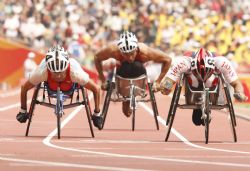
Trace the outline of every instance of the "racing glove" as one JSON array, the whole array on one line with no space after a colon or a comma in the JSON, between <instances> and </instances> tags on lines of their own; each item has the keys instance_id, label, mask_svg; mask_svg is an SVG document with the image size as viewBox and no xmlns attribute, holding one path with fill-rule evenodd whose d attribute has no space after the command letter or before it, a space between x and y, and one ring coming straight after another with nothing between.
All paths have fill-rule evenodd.
<instances>
[{"instance_id":1,"label":"racing glove","mask_svg":"<svg viewBox=\"0 0 250 171\"><path fill-rule=\"evenodd\" d=\"M103 117L101 116L101 112L99 111L100 112L96 112L94 109L94 112L92 116L93 123L95 127L97 127L100 131L102 129L103 121Z\"/></svg>"},{"instance_id":2,"label":"racing glove","mask_svg":"<svg viewBox=\"0 0 250 171\"><path fill-rule=\"evenodd\" d=\"M29 115L26 110L21 109L19 113L16 115L16 119L21 123L25 123L29 117Z\"/></svg>"}]
</instances>

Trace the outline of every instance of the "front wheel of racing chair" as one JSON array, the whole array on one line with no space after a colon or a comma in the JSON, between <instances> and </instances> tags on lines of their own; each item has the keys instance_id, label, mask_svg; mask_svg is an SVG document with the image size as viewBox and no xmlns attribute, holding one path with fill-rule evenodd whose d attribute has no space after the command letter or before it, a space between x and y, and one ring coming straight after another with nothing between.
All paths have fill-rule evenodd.
<instances>
[{"instance_id":1,"label":"front wheel of racing chair","mask_svg":"<svg viewBox=\"0 0 250 171\"><path fill-rule=\"evenodd\" d=\"M234 110L231 97L230 94L229 88L226 82L225 81L224 77L221 74L220 77L222 81L223 87L225 94L227 102L227 104L226 105L229 111L230 116L229 120L230 118L230 124L233 137L235 143L236 141L237 143L237 138L236 131L235 126L236 128L236 119Z\"/></svg>"},{"instance_id":2,"label":"front wheel of racing chair","mask_svg":"<svg viewBox=\"0 0 250 171\"><path fill-rule=\"evenodd\" d=\"M205 142L207 145L209 138L209 128L210 118L211 116L210 115L211 113L210 104L209 89L210 88L205 88L203 92L203 96L202 111L202 119L204 123L205 135Z\"/></svg>"},{"instance_id":3,"label":"front wheel of racing chair","mask_svg":"<svg viewBox=\"0 0 250 171\"><path fill-rule=\"evenodd\" d=\"M135 127L135 117L136 103L135 91L135 87L133 84L131 87L131 94L130 92L131 96L131 99L130 103L132 111L132 131L134 131Z\"/></svg>"},{"instance_id":4,"label":"front wheel of racing chair","mask_svg":"<svg viewBox=\"0 0 250 171\"><path fill-rule=\"evenodd\" d=\"M176 84L175 88L171 102L166 123L167 129L167 134L165 140L165 141L169 141L168 140L171 130L175 116L178 105L179 100L181 91L182 89L184 79L184 75L182 74L180 81Z\"/></svg>"}]
</instances>

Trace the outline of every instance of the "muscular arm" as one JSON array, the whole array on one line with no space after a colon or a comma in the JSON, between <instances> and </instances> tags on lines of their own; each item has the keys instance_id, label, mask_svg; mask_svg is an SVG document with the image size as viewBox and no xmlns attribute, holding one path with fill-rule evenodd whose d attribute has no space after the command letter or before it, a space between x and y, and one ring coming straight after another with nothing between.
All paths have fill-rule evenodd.
<instances>
[{"instance_id":1,"label":"muscular arm","mask_svg":"<svg viewBox=\"0 0 250 171\"><path fill-rule=\"evenodd\" d=\"M21 86L21 109L26 110L27 110L27 92L34 87L36 86L34 85L28 81L27 80L24 84L24 85Z\"/></svg>"},{"instance_id":2,"label":"muscular arm","mask_svg":"<svg viewBox=\"0 0 250 171\"><path fill-rule=\"evenodd\" d=\"M89 82L83 86L85 87L93 92L95 104L95 111L98 111L96 112L100 111L100 87L97 85L91 80L89 80Z\"/></svg>"},{"instance_id":3,"label":"muscular arm","mask_svg":"<svg viewBox=\"0 0 250 171\"><path fill-rule=\"evenodd\" d=\"M115 53L116 47L113 45L115 44L112 44L102 49L95 54L94 60L97 71L99 75L99 79L103 82L105 82L105 77L103 73L102 61L106 60L112 57L115 58L115 55L116 51Z\"/></svg>"},{"instance_id":4,"label":"muscular arm","mask_svg":"<svg viewBox=\"0 0 250 171\"><path fill-rule=\"evenodd\" d=\"M152 61L156 63L160 63L162 64L161 71L160 75L159 76L156 81L159 85L160 83L166 74L170 67L172 59L163 52L159 50L148 47L147 47L145 52L148 57L148 61L152 60Z\"/></svg>"}]
</instances>

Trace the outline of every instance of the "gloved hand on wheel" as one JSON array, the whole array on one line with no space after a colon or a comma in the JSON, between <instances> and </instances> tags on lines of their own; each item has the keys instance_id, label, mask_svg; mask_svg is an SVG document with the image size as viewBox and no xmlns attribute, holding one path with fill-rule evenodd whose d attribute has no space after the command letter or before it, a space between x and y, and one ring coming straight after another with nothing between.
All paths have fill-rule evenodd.
<instances>
[{"instance_id":1,"label":"gloved hand on wheel","mask_svg":"<svg viewBox=\"0 0 250 171\"><path fill-rule=\"evenodd\" d=\"M96 112L94 109L94 112L92 116L93 123L95 127L97 127L100 131L102 129L103 121L103 117L101 116L101 112L99 111L100 112Z\"/></svg>"},{"instance_id":2,"label":"gloved hand on wheel","mask_svg":"<svg viewBox=\"0 0 250 171\"><path fill-rule=\"evenodd\" d=\"M16 119L21 123L25 123L29 117L29 115L26 110L21 109L19 113L16 115Z\"/></svg>"}]
</instances>

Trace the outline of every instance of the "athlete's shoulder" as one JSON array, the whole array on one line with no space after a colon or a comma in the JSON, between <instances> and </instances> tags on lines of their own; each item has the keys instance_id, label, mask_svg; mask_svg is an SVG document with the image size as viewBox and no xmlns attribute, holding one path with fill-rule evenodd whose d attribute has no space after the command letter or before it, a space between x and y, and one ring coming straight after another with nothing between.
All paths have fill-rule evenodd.
<instances>
[{"instance_id":1,"label":"athlete's shoulder","mask_svg":"<svg viewBox=\"0 0 250 171\"><path fill-rule=\"evenodd\" d=\"M193 51L185 51L183 54L184 57L190 57L194 56L195 52Z\"/></svg>"}]
</instances>

